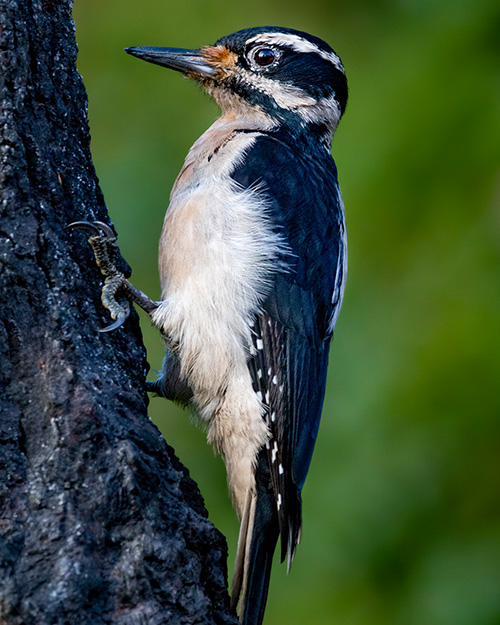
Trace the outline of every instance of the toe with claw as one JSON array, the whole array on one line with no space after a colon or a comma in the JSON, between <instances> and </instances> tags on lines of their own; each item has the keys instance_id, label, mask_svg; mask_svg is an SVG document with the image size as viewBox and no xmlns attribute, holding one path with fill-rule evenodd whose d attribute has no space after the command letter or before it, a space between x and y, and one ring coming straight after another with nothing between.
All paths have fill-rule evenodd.
<instances>
[{"instance_id":1,"label":"toe with claw","mask_svg":"<svg viewBox=\"0 0 500 625\"><path fill-rule=\"evenodd\" d=\"M88 240L94 252L96 263L104 277L104 282L101 294L101 300L105 308L109 311L111 316L115 321L110 325L100 330L100 332L109 332L121 327L130 314L130 300L135 302L149 314L157 308L158 304L150 299L130 283L128 279L117 269L112 259L117 250L116 237L111 227L104 223L99 221L90 222L86 221L78 221L69 224L67 228L87 232L90 236ZM118 291L122 297L119 302L117 298Z\"/></svg>"}]
</instances>

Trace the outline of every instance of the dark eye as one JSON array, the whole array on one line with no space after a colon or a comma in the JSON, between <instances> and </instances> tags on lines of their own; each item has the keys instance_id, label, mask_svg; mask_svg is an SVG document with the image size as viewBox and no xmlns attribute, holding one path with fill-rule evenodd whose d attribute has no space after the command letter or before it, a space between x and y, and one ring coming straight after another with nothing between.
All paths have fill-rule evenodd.
<instances>
[{"instance_id":1,"label":"dark eye","mask_svg":"<svg viewBox=\"0 0 500 625\"><path fill-rule=\"evenodd\" d=\"M262 67L268 66L272 64L275 60L276 56L275 52L271 49L267 48L259 48L254 51L252 57L256 64Z\"/></svg>"}]
</instances>

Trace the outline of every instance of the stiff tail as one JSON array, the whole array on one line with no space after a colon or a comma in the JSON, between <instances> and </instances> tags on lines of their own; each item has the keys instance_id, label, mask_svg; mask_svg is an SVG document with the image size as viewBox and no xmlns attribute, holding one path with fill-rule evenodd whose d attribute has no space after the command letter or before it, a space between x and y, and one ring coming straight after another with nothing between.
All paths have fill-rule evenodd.
<instances>
[{"instance_id":1,"label":"stiff tail","mask_svg":"<svg viewBox=\"0 0 500 625\"><path fill-rule=\"evenodd\" d=\"M234 608L240 600L241 608L241 619L242 625L261 625L263 618L267 599L270 576L273 557L279 533L279 526L274 495L269 483L269 473L266 479L259 479L259 472L257 469L256 482L256 492L248 495L246 507L241 523L235 569L232 585L232 601Z\"/></svg>"}]
</instances>

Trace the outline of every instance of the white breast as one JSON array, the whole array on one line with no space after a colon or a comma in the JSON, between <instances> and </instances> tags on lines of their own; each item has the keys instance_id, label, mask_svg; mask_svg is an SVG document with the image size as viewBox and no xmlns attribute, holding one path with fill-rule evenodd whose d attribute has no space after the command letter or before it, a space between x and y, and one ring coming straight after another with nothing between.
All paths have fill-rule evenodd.
<instances>
[{"instance_id":1,"label":"white breast","mask_svg":"<svg viewBox=\"0 0 500 625\"><path fill-rule=\"evenodd\" d=\"M270 278L280 267L280 257L287 250L283 240L272 229L267 214L265 195L258 189L241 189L230 177L230 173L254 142L258 133L235 133L238 124L222 124L220 119L193 147L174 187L160 242L160 275L163 301L153 315L153 322L177 345L182 371L194 392L194 402L200 414L209 424L209 438L223 455L237 509L241 512L248 488L252 488L253 480L252 464L258 450L266 441L267 429L262 418L262 405L253 390L247 364L252 320L267 291Z\"/></svg>"}]
</instances>

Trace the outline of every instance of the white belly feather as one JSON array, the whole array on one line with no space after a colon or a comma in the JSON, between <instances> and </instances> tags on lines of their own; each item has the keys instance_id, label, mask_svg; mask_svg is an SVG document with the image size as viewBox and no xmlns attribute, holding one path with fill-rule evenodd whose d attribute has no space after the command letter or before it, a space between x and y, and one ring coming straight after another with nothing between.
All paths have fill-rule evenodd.
<instances>
[{"instance_id":1,"label":"white belly feather","mask_svg":"<svg viewBox=\"0 0 500 625\"><path fill-rule=\"evenodd\" d=\"M162 302L152 316L154 324L175 344L180 359L182 371L194 393L194 404L201 417L208 425L208 439L224 457L230 486L238 514L242 515L247 494L254 486L253 465L258 451L266 441L268 433L262 414L264 408L253 389L247 365L252 321L266 293L270 276L280 265L279 257L287 248L280 236L273 232L266 215L265 199L258 189L241 189L229 176L234 166L255 140L255 134L233 132L238 126L219 120L194 144L173 190L160 241L160 277L162 289Z\"/></svg>"}]
</instances>

